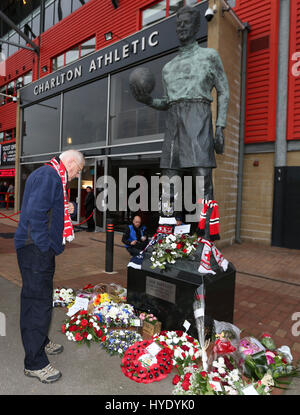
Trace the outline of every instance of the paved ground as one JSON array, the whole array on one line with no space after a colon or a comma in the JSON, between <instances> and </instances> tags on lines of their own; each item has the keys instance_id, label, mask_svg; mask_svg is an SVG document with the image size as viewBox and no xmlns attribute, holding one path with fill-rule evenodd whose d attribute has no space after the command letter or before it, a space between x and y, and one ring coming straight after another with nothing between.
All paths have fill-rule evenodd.
<instances>
[{"instance_id":1,"label":"paved ground","mask_svg":"<svg viewBox=\"0 0 300 415\"><path fill-rule=\"evenodd\" d=\"M61 323L65 316L63 310L55 308L51 331L52 338L65 345L65 352L51 361L63 372L63 378L54 385L45 385L24 377L22 373L23 351L18 328L19 310L19 295L21 284L21 279L17 265L12 236L15 230L16 223L5 219L0 219L0 312L5 313L7 317L7 337L0 337L0 394L114 394L118 395L127 394L170 394L172 389L171 376L161 382L148 385L139 385L127 379L120 371L120 358L110 357L95 344L89 349L84 346L80 348L69 342L59 331ZM289 345L296 362L300 359L300 325L293 317L297 312L300 323L300 251L294 250L261 246L254 244L243 243L221 249L223 255L234 264L237 270L236 283L234 322L246 335L251 334L256 336L265 331L271 333L277 345ZM57 265L54 282L54 286L67 286L75 289L83 287L86 283L115 282L126 287L128 255L120 243L121 235L115 234L114 273L110 274L105 273L105 233L76 232L76 240L68 246L63 254L57 257ZM297 378L285 394L300 394L300 383ZM277 389L274 394L283 393Z\"/></svg>"}]
</instances>

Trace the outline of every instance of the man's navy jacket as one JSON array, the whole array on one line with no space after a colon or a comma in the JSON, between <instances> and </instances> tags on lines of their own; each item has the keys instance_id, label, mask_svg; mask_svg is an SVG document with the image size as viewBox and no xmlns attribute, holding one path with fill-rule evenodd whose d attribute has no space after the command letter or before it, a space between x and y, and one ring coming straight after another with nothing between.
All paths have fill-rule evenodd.
<instances>
[{"instance_id":1,"label":"man's navy jacket","mask_svg":"<svg viewBox=\"0 0 300 415\"><path fill-rule=\"evenodd\" d=\"M63 239L64 219L64 199L63 188L61 179L56 170L49 166L42 166L30 174L26 182L21 209L20 220L15 236L15 248L17 249L32 243L36 245L42 252L47 252L51 247L57 255L64 251Z\"/></svg>"}]
</instances>

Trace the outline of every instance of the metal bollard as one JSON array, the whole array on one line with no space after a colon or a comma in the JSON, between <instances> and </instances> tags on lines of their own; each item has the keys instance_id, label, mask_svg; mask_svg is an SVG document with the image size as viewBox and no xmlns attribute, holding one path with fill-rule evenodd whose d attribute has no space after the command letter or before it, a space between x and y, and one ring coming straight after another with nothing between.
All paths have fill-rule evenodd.
<instances>
[{"instance_id":1,"label":"metal bollard","mask_svg":"<svg viewBox=\"0 0 300 415\"><path fill-rule=\"evenodd\" d=\"M106 232L106 252L105 267L105 271L108 272L113 272L113 263L114 243L114 227L113 220L111 219L107 219Z\"/></svg>"}]
</instances>

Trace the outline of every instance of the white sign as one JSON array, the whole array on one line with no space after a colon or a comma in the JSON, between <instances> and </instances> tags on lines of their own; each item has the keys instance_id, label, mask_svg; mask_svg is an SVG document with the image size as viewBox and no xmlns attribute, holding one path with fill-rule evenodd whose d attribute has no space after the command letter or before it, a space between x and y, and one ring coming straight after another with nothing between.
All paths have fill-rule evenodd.
<instances>
[{"instance_id":1,"label":"white sign","mask_svg":"<svg viewBox=\"0 0 300 415\"><path fill-rule=\"evenodd\" d=\"M188 331L191 325L186 319L183 324L184 329L185 327L186 333Z\"/></svg>"},{"instance_id":2,"label":"white sign","mask_svg":"<svg viewBox=\"0 0 300 415\"><path fill-rule=\"evenodd\" d=\"M76 296L74 305L71 307L70 308L67 314L70 318L80 310L87 310L89 302L89 298L77 297Z\"/></svg>"},{"instance_id":3,"label":"white sign","mask_svg":"<svg viewBox=\"0 0 300 415\"><path fill-rule=\"evenodd\" d=\"M146 349L148 353L149 353L153 356L156 356L162 349L162 347L158 344L156 342L152 342Z\"/></svg>"},{"instance_id":4,"label":"white sign","mask_svg":"<svg viewBox=\"0 0 300 415\"><path fill-rule=\"evenodd\" d=\"M174 230L174 234L185 234L190 232L190 229L191 225L189 224L187 225L180 225L175 227Z\"/></svg>"}]
</instances>

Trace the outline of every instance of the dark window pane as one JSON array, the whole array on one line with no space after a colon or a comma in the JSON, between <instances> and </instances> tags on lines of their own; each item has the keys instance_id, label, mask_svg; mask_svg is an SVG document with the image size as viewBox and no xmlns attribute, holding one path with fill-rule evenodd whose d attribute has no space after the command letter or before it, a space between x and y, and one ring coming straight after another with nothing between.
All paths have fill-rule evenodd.
<instances>
[{"instance_id":1,"label":"dark window pane","mask_svg":"<svg viewBox=\"0 0 300 415\"><path fill-rule=\"evenodd\" d=\"M166 17L166 0L164 0L142 11L142 27L146 26L165 17Z\"/></svg>"},{"instance_id":2,"label":"dark window pane","mask_svg":"<svg viewBox=\"0 0 300 415\"><path fill-rule=\"evenodd\" d=\"M96 38L95 37L81 44L81 57L86 55L94 51L95 51L96 42Z\"/></svg>"},{"instance_id":3,"label":"dark window pane","mask_svg":"<svg viewBox=\"0 0 300 415\"><path fill-rule=\"evenodd\" d=\"M13 130L11 129L12 130L7 130L5 134L5 140L7 141L12 140L13 136Z\"/></svg>"},{"instance_id":4,"label":"dark window pane","mask_svg":"<svg viewBox=\"0 0 300 415\"><path fill-rule=\"evenodd\" d=\"M46 7L45 12L45 31L49 29L49 28L53 26L54 10L54 5L53 3Z\"/></svg>"},{"instance_id":5,"label":"dark window pane","mask_svg":"<svg viewBox=\"0 0 300 415\"><path fill-rule=\"evenodd\" d=\"M24 75L24 86L32 82L32 71L28 72L28 73Z\"/></svg>"},{"instance_id":6,"label":"dark window pane","mask_svg":"<svg viewBox=\"0 0 300 415\"><path fill-rule=\"evenodd\" d=\"M40 30L40 13L39 11L35 14L33 15L32 26L32 32L34 33L35 37L39 36ZM34 38L33 34L32 37Z\"/></svg>"},{"instance_id":7,"label":"dark window pane","mask_svg":"<svg viewBox=\"0 0 300 415\"><path fill-rule=\"evenodd\" d=\"M73 8L72 10L74 11L81 7L83 7L81 6L88 2L89 1L79 0L73 0Z\"/></svg>"},{"instance_id":8,"label":"dark window pane","mask_svg":"<svg viewBox=\"0 0 300 415\"><path fill-rule=\"evenodd\" d=\"M184 6L185 4L185 0L169 0L169 15L176 13L178 9Z\"/></svg>"},{"instance_id":9,"label":"dark window pane","mask_svg":"<svg viewBox=\"0 0 300 415\"><path fill-rule=\"evenodd\" d=\"M2 95L0 95L0 106L5 104L6 102L6 97ZM6 86L4 86L0 88L0 93L6 94Z\"/></svg>"},{"instance_id":10,"label":"dark window pane","mask_svg":"<svg viewBox=\"0 0 300 415\"><path fill-rule=\"evenodd\" d=\"M101 145L105 145L106 135L107 93L107 78L105 78L68 92L64 93L63 124L63 149L74 148L95 147Z\"/></svg>"},{"instance_id":11,"label":"dark window pane","mask_svg":"<svg viewBox=\"0 0 300 415\"><path fill-rule=\"evenodd\" d=\"M14 33L11 37L10 35L9 41L16 44L19 44L19 36L15 31ZM18 47L11 45L9 45L9 54L10 56L17 52L18 51Z\"/></svg>"},{"instance_id":12,"label":"dark window pane","mask_svg":"<svg viewBox=\"0 0 300 415\"><path fill-rule=\"evenodd\" d=\"M23 139L22 146L22 155L39 154L43 154L49 152L59 152L59 128L60 106L60 96L55 97L44 101L38 104L33 105L24 109Z\"/></svg>"},{"instance_id":13,"label":"dark window pane","mask_svg":"<svg viewBox=\"0 0 300 415\"><path fill-rule=\"evenodd\" d=\"M23 87L23 77L20 77L16 79L16 90L17 90Z\"/></svg>"},{"instance_id":14,"label":"dark window pane","mask_svg":"<svg viewBox=\"0 0 300 415\"><path fill-rule=\"evenodd\" d=\"M64 54L57 57L52 59L52 71L54 71L64 66L64 55Z\"/></svg>"},{"instance_id":15,"label":"dark window pane","mask_svg":"<svg viewBox=\"0 0 300 415\"><path fill-rule=\"evenodd\" d=\"M0 55L1 56L0 61L6 60L6 59L8 56L8 44L2 43L2 55ZM3 39L7 40L6 38Z\"/></svg>"},{"instance_id":16,"label":"dark window pane","mask_svg":"<svg viewBox=\"0 0 300 415\"><path fill-rule=\"evenodd\" d=\"M62 0L60 1L56 0L55 9L55 23L56 23L61 20L68 16L71 12L72 0Z\"/></svg>"},{"instance_id":17,"label":"dark window pane","mask_svg":"<svg viewBox=\"0 0 300 415\"><path fill-rule=\"evenodd\" d=\"M129 88L129 77L134 68L130 68L111 77L111 104L110 108L111 126L111 144L134 142L157 139L163 138L166 111L158 111L142 104L135 100ZM161 74L162 67L173 58L175 54L171 54L146 63L141 66L148 67L155 77L156 84L152 94L153 97L161 98L164 94L162 85Z\"/></svg>"},{"instance_id":18,"label":"dark window pane","mask_svg":"<svg viewBox=\"0 0 300 415\"><path fill-rule=\"evenodd\" d=\"M76 47L66 52L66 64L68 64L75 61L79 59L79 47Z\"/></svg>"}]
</instances>

